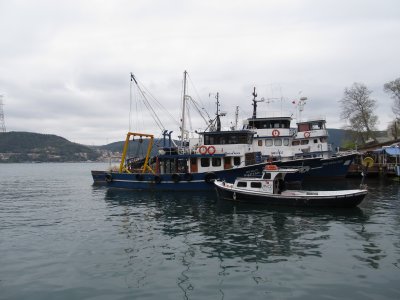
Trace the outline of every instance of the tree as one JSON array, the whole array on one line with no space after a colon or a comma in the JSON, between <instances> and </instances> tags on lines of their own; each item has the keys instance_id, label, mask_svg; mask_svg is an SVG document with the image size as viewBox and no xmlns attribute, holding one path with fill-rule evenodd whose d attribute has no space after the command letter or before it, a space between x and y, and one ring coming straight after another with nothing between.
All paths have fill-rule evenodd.
<instances>
[{"instance_id":1,"label":"tree","mask_svg":"<svg viewBox=\"0 0 400 300\"><path fill-rule=\"evenodd\" d=\"M388 93L394 101L392 107L392 112L393 112L395 116L395 121L389 126L392 128L392 132L394 132L394 138L397 139L399 133L398 129L400 126L400 78L398 78L393 81L384 84L384 91Z\"/></svg>"},{"instance_id":2,"label":"tree","mask_svg":"<svg viewBox=\"0 0 400 300\"><path fill-rule=\"evenodd\" d=\"M390 122L387 129L388 135L390 137L396 140L399 138L400 134L400 122L396 120Z\"/></svg>"},{"instance_id":3,"label":"tree","mask_svg":"<svg viewBox=\"0 0 400 300\"><path fill-rule=\"evenodd\" d=\"M360 139L362 144L365 144L368 139L372 138L376 143L376 138L374 133L375 127L378 121L378 117L374 113L376 106L376 101L370 97L372 92L362 83L355 83L349 88L345 88L343 97L340 101L341 107L341 119L348 121L348 128L354 131L359 139Z\"/></svg>"}]
</instances>

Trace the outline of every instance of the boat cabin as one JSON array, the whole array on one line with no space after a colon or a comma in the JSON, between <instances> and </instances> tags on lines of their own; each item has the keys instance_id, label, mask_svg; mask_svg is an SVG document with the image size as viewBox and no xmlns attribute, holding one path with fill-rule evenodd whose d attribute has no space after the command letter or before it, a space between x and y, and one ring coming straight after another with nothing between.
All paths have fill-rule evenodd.
<instances>
[{"instance_id":1,"label":"boat cabin","mask_svg":"<svg viewBox=\"0 0 400 300\"><path fill-rule=\"evenodd\" d=\"M297 132L295 137L292 142L292 144L296 157L300 158L321 157L329 157L332 150L330 144L328 144L328 132L326 128L326 120L323 118L310 119L310 120L297 123Z\"/></svg>"},{"instance_id":2,"label":"boat cabin","mask_svg":"<svg viewBox=\"0 0 400 300\"><path fill-rule=\"evenodd\" d=\"M279 117L251 118L244 121L244 128L250 129L255 131L253 146L255 151L261 152L264 160L272 160L293 159L293 152L291 146L294 133L294 129L290 128L290 125L292 118L288 116Z\"/></svg>"},{"instance_id":3,"label":"boat cabin","mask_svg":"<svg viewBox=\"0 0 400 300\"><path fill-rule=\"evenodd\" d=\"M279 194L286 189L285 178L286 174L291 173L295 173L299 171L298 169L291 169L279 168L275 165L266 165L260 178L245 177L237 178L233 186L234 188L241 189L248 191L262 191L268 194Z\"/></svg>"}]
</instances>

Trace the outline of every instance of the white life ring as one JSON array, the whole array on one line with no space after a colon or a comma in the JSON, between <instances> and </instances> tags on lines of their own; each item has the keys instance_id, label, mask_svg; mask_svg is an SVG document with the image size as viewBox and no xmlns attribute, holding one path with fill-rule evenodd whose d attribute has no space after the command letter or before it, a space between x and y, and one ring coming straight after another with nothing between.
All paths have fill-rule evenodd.
<instances>
[{"instance_id":1,"label":"white life ring","mask_svg":"<svg viewBox=\"0 0 400 300\"><path fill-rule=\"evenodd\" d=\"M207 152L211 155L212 155L216 152L216 148L213 146L209 146L207 150Z\"/></svg>"},{"instance_id":2,"label":"white life ring","mask_svg":"<svg viewBox=\"0 0 400 300\"><path fill-rule=\"evenodd\" d=\"M277 131L276 129L272 131L272 136L277 137L281 134L280 133L278 129Z\"/></svg>"},{"instance_id":3,"label":"white life ring","mask_svg":"<svg viewBox=\"0 0 400 300\"><path fill-rule=\"evenodd\" d=\"M306 138L310 137L310 132L306 131L305 133L304 131L304 137Z\"/></svg>"},{"instance_id":4,"label":"white life ring","mask_svg":"<svg viewBox=\"0 0 400 300\"><path fill-rule=\"evenodd\" d=\"M200 147L199 148L199 153L202 154L206 154L208 149L207 146L203 145Z\"/></svg>"}]
</instances>

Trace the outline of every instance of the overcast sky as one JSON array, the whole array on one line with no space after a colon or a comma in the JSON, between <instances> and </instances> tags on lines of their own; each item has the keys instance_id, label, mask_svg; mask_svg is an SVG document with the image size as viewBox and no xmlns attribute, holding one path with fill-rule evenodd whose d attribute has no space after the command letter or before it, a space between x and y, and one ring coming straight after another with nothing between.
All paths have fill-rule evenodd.
<instances>
[{"instance_id":1,"label":"overcast sky","mask_svg":"<svg viewBox=\"0 0 400 300\"><path fill-rule=\"evenodd\" d=\"M174 0L80 1L0 0L0 94L3 94L5 120L7 131L25 131L56 134L78 143L99 145L122 140L129 128L130 94L130 71L178 120L179 116L183 71L187 70L194 85L189 91L211 114L215 114L215 99L208 94L220 92L221 110L228 112L222 123L226 126L234 120L234 108L239 105L240 119L251 116L252 87L257 87L258 96L271 100L259 104L259 117L282 110L297 116L293 101L304 95L308 98L302 117L325 116L329 128L340 128L345 124L340 118L339 100L343 97L343 89L359 81L373 91L371 96L377 100L378 129L385 129L393 116L391 111L392 99L383 92L383 84L400 77L400 1L304 0L248 0L244 1L226 0ZM133 111L131 129L159 135L160 129L146 120L147 112ZM160 118L168 130L179 131L175 124L161 114Z\"/></svg>"}]
</instances>

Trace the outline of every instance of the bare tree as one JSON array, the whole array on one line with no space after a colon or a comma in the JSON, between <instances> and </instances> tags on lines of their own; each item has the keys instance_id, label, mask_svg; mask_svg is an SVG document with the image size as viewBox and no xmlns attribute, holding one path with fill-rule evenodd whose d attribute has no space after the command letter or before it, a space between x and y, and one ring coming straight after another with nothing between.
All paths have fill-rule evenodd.
<instances>
[{"instance_id":1,"label":"bare tree","mask_svg":"<svg viewBox=\"0 0 400 300\"><path fill-rule=\"evenodd\" d=\"M399 138L400 132L400 122L396 120L390 122L387 128L387 132L389 137L394 138L392 139L397 140Z\"/></svg>"},{"instance_id":2,"label":"bare tree","mask_svg":"<svg viewBox=\"0 0 400 300\"><path fill-rule=\"evenodd\" d=\"M375 127L378 121L378 117L374 113L376 106L376 101L370 97L371 92L363 83L355 83L349 88L345 88L343 97L340 101L341 107L341 119L348 121L348 128L356 132L357 136L364 145L368 139L372 138L376 143L376 138L374 133Z\"/></svg>"},{"instance_id":3,"label":"bare tree","mask_svg":"<svg viewBox=\"0 0 400 300\"><path fill-rule=\"evenodd\" d=\"M384 91L388 93L394 101L393 105L392 106L392 110L396 117L397 121L400 121L400 77L395 80L384 84Z\"/></svg>"}]
</instances>

